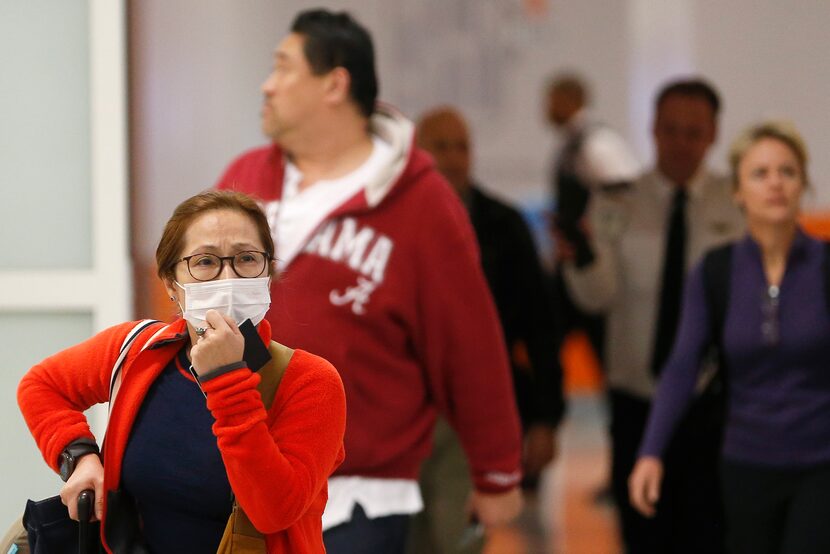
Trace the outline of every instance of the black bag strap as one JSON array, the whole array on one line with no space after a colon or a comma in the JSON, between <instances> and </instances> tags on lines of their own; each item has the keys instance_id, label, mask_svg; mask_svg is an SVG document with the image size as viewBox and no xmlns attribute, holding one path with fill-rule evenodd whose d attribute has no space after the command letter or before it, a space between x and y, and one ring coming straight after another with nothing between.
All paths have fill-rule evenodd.
<instances>
[{"instance_id":1,"label":"black bag strap","mask_svg":"<svg viewBox=\"0 0 830 554\"><path fill-rule=\"evenodd\" d=\"M706 388L706 392L718 396L727 388L728 372L724 346L724 330L729 301L731 280L733 244L731 243L709 250L703 260L703 281L705 300L709 311L710 333L710 341L706 357L716 364L717 371Z\"/></svg>"},{"instance_id":2,"label":"black bag strap","mask_svg":"<svg viewBox=\"0 0 830 554\"><path fill-rule=\"evenodd\" d=\"M828 315L830 313L830 241L823 241L824 251L823 263L822 264L824 285L825 301Z\"/></svg>"},{"instance_id":3,"label":"black bag strap","mask_svg":"<svg viewBox=\"0 0 830 554\"><path fill-rule=\"evenodd\" d=\"M728 244L708 251L703 260L703 278L704 292L709 312L712 342L719 347L722 345L725 320L729 302L733 243Z\"/></svg>"}]
</instances>

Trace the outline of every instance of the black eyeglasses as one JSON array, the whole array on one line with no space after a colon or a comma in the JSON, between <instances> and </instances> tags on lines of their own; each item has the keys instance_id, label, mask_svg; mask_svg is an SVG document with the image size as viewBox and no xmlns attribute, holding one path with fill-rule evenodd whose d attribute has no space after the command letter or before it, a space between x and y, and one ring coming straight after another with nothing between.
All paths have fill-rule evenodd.
<instances>
[{"instance_id":1,"label":"black eyeglasses","mask_svg":"<svg viewBox=\"0 0 830 554\"><path fill-rule=\"evenodd\" d=\"M267 253L259 251L244 251L231 256L219 256L207 253L202 253L184 257L176 262L186 262L188 271L192 277L198 281L210 281L219 276L223 269L225 262L229 262L234 272L241 278L256 278L263 274L265 270L270 257Z\"/></svg>"},{"instance_id":2,"label":"black eyeglasses","mask_svg":"<svg viewBox=\"0 0 830 554\"><path fill-rule=\"evenodd\" d=\"M761 309L763 318L761 325L761 331L763 343L768 346L773 346L777 345L780 339L779 317L780 291L779 287L772 285L767 288L762 299Z\"/></svg>"}]
</instances>

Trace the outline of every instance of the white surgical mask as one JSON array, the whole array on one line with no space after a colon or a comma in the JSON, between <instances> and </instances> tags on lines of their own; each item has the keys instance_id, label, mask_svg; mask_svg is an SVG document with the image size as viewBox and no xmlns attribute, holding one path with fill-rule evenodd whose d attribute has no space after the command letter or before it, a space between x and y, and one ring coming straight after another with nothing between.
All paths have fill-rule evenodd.
<instances>
[{"instance_id":1,"label":"white surgical mask","mask_svg":"<svg viewBox=\"0 0 830 554\"><path fill-rule=\"evenodd\" d=\"M259 278L238 278L180 284L176 280L176 284L184 290L184 306L180 306L184 319L197 328L207 328L206 312L211 309L230 316L239 325L249 318L254 325L258 325L264 317L270 306L270 276Z\"/></svg>"}]
</instances>

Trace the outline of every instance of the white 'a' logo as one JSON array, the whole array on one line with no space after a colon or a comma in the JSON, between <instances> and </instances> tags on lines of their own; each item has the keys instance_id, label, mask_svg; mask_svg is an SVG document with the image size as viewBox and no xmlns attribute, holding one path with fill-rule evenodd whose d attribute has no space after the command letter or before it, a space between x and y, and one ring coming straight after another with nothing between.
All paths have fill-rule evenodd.
<instances>
[{"instance_id":1,"label":"white 'a' logo","mask_svg":"<svg viewBox=\"0 0 830 554\"><path fill-rule=\"evenodd\" d=\"M386 267L394 245L391 239L385 235L377 233L372 227L364 226L358 230L357 222L353 217L330 222L311 239L304 249L305 253L312 253L336 262L345 263L352 269L360 273L356 285L348 287L341 292L335 289L330 292L329 299L335 305L345 305L351 303L352 312L358 315L365 314L365 306L369 301L372 293L383 281Z\"/></svg>"}]
</instances>

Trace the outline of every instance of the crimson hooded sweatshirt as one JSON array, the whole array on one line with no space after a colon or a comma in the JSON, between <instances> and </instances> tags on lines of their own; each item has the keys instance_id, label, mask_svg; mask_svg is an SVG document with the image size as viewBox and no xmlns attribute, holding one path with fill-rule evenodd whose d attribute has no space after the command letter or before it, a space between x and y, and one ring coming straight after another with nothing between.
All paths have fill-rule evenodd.
<instances>
[{"instance_id":1,"label":"crimson hooded sweatshirt","mask_svg":"<svg viewBox=\"0 0 830 554\"><path fill-rule=\"evenodd\" d=\"M346 459L334 475L417 479L421 462L429 455L435 415L439 410L454 427L467 454L476 488L483 492L503 492L516 485L520 478L521 435L506 352L496 310L481 268L476 240L465 209L425 152L413 147L413 124L389 108L380 106L370 121L372 132L393 147L394 158L360 191L329 214L305 239L304 246L272 284L272 305L268 315L276 340L328 358L341 374L347 397ZM274 230L283 188L285 156L277 144L248 151L232 163L218 182L217 188L239 190L261 200Z\"/></svg>"}]
</instances>

